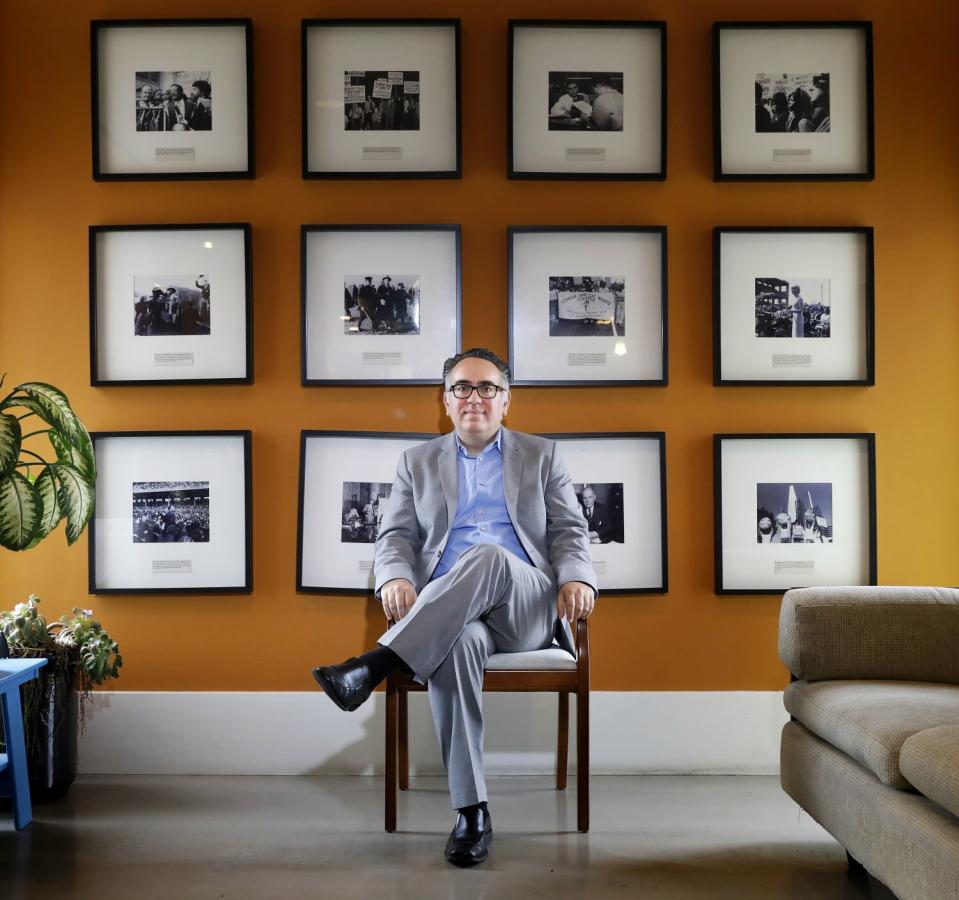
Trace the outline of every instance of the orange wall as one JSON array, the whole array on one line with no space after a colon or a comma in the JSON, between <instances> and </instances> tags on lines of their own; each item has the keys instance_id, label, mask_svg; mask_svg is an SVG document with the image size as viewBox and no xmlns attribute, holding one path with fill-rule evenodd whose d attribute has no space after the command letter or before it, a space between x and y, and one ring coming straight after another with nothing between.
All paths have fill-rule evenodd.
<instances>
[{"instance_id":1,"label":"orange wall","mask_svg":"<svg viewBox=\"0 0 959 900\"><path fill-rule=\"evenodd\" d=\"M75 605L92 606L125 651L119 690L311 690L310 666L369 648L382 624L378 604L359 597L298 596L294 590L298 439L300 428L429 431L443 426L435 388L303 388L299 386L298 230L301 223L461 222L463 229L463 341L506 352L506 227L510 224L665 224L669 227L670 383L668 388L516 389L510 418L513 428L532 431L664 430L667 434L670 594L604 598L592 622L596 690L761 690L781 688L787 675L776 657L777 598L715 597L713 591L711 434L718 431L875 431L877 435L880 582L959 584L955 512L959 505L959 302L959 122L954 54L959 6L946 0L840 0L801 8L806 18L871 18L875 23L877 179L872 183L716 184L712 180L710 27L714 19L763 19L769 3L746 0L687 3L606 1L601 15L668 20L668 179L663 183L509 183L505 177L506 19L590 15L580 2L470 4L407 0L405 16L462 16L464 178L460 181L303 181L300 176L299 19L345 13L342 3L166 0L156 14L254 17L257 179L249 182L93 183L90 173L89 20L148 12L128 2L3 2L0 71L6 101L0 123L0 367L11 384L38 378L63 387L91 430L130 429L251 428L254 434L255 591L250 597L87 596L86 538L68 550L60 533L29 553L0 555L0 597L6 606L36 591L53 618ZM255 386L102 388L88 386L87 228L88 224L250 221L254 230ZM872 225L876 228L877 384L876 388L718 389L711 385L711 227L716 224ZM348 12L361 16L398 14L397 5L354 0Z\"/></svg>"}]
</instances>

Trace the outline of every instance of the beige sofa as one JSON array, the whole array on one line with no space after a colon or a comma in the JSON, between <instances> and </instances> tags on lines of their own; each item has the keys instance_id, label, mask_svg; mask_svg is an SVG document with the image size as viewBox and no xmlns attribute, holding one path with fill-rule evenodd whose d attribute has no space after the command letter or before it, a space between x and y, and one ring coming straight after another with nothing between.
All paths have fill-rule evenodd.
<instances>
[{"instance_id":1,"label":"beige sofa","mask_svg":"<svg viewBox=\"0 0 959 900\"><path fill-rule=\"evenodd\" d=\"M781 783L786 792L841 843L850 857L904 900L959 900L959 590L927 587L834 587L789 590L783 598L779 630L779 654L795 679L785 691L785 706L793 719L783 728L781 747Z\"/></svg>"}]
</instances>

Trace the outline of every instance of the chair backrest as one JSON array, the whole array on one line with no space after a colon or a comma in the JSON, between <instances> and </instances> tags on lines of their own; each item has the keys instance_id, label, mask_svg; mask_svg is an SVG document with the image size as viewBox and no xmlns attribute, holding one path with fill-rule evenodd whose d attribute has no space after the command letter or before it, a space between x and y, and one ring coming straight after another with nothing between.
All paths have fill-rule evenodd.
<instances>
[{"instance_id":1,"label":"chair backrest","mask_svg":"<svg viewBox=\"0 0 959 900\"><path fill-rule=\"evenodd\" d=\"M959 589L937 587L856 587L796 588L785 593L782 603L779 627L779 656L795 677L804 680L861 679L910 680L959 684Z\"/></svg>"}]
</instances>

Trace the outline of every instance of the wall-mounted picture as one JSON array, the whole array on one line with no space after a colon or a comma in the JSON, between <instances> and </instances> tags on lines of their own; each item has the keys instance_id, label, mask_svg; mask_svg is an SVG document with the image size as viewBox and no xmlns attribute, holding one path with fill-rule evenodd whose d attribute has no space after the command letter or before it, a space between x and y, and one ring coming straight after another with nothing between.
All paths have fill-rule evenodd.
<instances>
[{"instance_id":1,"label":"wall-mounted picture","mask_svg":"<svg viewBox=\"0 0 959 900\"><path fill-rule=\"evenodd\" d=\"M420 126L420 74L418 70L383 71L371 70L356 70L344 72L344 129L349 130L402 131L418 131Z\"/></svg>"},{"instance_id":2,"label":"wall-mounted picture","mask_svg":"<svg viewBox=\"0 0 959 900\"><path fill-rule=\"evenodd\" d=\"M659 386L667 384L667 335L666 232L665 227L596 226L515 226L509 228L509 356L515 384L545 385L622 384Z\"/></svg>"},{"instance_id":3,"label":"wall-mounted picture","mask_svg":"<svg viewBox=\"0 0 959 900\"><path fill-rule=\"evenodd\" d=\"M867 227L792 227L739 226L714 228L714 383L719 386L780 385L806 386L867 385L875 384L873 230Z\"/></svg>"},{"instance_id":4,"label":"wall-mounted picture","mask_svg":"<svg viewBox=\"0 0 959 900\"><path fill-rule=\"evenodd\" d=\"M549 73L549 109L548 130L553 131L586 131L590 130L609 131L623 131L623 72L572 72L556 71Z\"/></svg>"},{"instance_id":5,"label":"wall-mounted picture","mask_svg":"<svg viewBox=\"0 0 959 900\"><path fill-rule=\"evenodd\" d=\"M302 431L300 453L296 590L305 593L370 594L374 586L373 568L375 543L383 516L391 500L391 489L399 459L403 451L436 436L432 434L396 434L375 432Z\"/></svg>"},{"instance_id":6,"label":"wall-mounted picture","mask_svg":"<svg viewBox=\"0 0 959 900\"><path fill-rule=\"evenodd\" d=\"M213 19L143 20L96 20L92 22L92 63L93 173L95 180L152 180L253 178L254 172L252 85L252 22L248 19Z\"/></svg>"},{"instance_id":7,"label":"wall-mounted picture","mask_svg":"<svg viewBox=\"0 0 959 900\"><path fill-rule=\"evenodd\" d=\"M243 224L92 226L89 231L91 358L91 384L98 386L169 384L250 384L253 378L251 244L251 226Z\"/></svg>"},{"instance_id":8,"label":"wall-mounted picture","mask_svg":"<svg viewBox=\"0 0 959 900\"><path fill-rule=\"evenodd\" d=\"M245 431L100 432L92 434L97 466L95 513L90 523L89 558L89 593L164 594L250 593L252 586L251 432Z\"/></svg>"},{"instance_id":9,"label":"wall-mounted picture","mask_svg":"<svg viewBox=\"0 0 959 900\"><path fill-rule=\"evenodd\" d=\"M588 531L591 553L600 591L604 594L666 593L668 589L668 568L666 510L665 435L661 432L644 433L550 434L546 436L558 440L559 450L572 478L574 490Z\"/></svg>"},{"instance_id":10,"label":"wall-mounted picture","mask_svg":"<svg viewBox=\"0 0 959 900\"><path fill-rule=\"evenodd\" d=\"M459 19L310 19L302 21L302 168L303 178L461 178Z\"/></svg>"},{"instance_id":11,"label":"wall-mounted picture","mask_svg":"<svg viewBox=\"0 0 959 900\"><path fill-rule=\"evenodd\" d=\"M874 178L874 141L872 27L870 22L717 22L713 29L714 75L714 176L716 180L868 180Z\"/></svg>"},{"instance_id":12,"label":"wall-mounted picture","mask_svg":"<svg viewBox=\"0 0 959 900\"><path fill-rule=\"evenodd\" d=\"M666 173L666 27L664 22L541 19L509 21L508 116L508 176L515 179L620 180L662 180Z\"/></svg>"},{"instance_id":13,"label":"wall-mounted picture","mask_svg":"<svg viewBox=\"0 0 959 900\"><path fill-rule=\"evenodd\" d=\"M715 589L717 594L779 594L792 587L877 583L876 536L875 439L873 434L722 434L714 436Z\"/></svg>"},{"instance_id":14,"label":"wall-mounted picture","mask_svg":"<svg viewBox=\"0 0 959 900\"><path fill-rule=\"evenodd\" d=\"M454 225L328 226L306 226L301 228L301 382L305 385L342 384L440 384L444 360L460 351L460 228Z\"/></svg>"}]
</instances>

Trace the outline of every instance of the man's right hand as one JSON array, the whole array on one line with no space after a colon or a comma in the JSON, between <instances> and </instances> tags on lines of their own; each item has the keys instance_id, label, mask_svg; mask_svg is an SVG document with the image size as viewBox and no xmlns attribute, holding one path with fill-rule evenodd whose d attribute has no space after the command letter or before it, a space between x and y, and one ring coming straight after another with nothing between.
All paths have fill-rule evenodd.
<instances>
[{"instance_id":1,"label":"man's right hand","mask_svg":"<svg viewBox=\"0 0 959 900\"><path fill-rule=\"evenodd\" d=\"M417 596L414 586L408 579L398 578L389 581L381 588L380 595L382 606L386 617L393 622L398 622L407 615L417 600Z\"/></svg>"}]
</instances>

